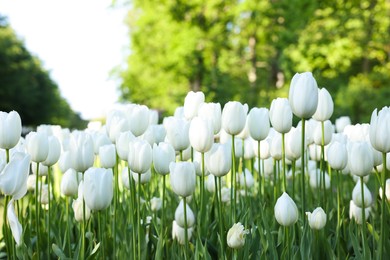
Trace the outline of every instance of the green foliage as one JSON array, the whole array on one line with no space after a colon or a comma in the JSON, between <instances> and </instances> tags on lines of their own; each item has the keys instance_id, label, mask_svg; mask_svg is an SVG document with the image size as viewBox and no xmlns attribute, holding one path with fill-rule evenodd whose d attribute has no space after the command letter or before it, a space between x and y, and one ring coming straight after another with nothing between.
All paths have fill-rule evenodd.
<instances>
[{"instance_id":1,"label":"green foliage","mask_svg":"<svg viewBox=\"0 0 390 260\"><path fill-rule=\"evenodd\" d=\"M210 101L217 101L223 104L230 100L239 100L251 106L269 106L272 99L278 96L287 96L290 80L296 72L313 71L320 87L326 87L339 101L335 104L340 108L333 118L347 112L351 113L353 121L366 120L374 108L384 104L388 81L383 73L388 67L390 49L388 45L390 34L389 2L384 0L345 1L335 0L323 1L297 0L268 1L264 0L224 1L220 0L196 1L169 0L161 1L152 0L144 1L135 0L131 2L128 20L131 42L127 68L119 75L123 79L121 87L123 99L145 104L162 111L171 113L177 105L182 105L183 98L189 90L203 91ZM371 99L363 98L364 94L368 94ZM383 76L378 82L377 74Z\"/></svg>"},{"instance_id":2,"label":"green foliage","mask_svg":"<svg viewBox=\"0 0 390 260\"><path fill-rule=\"evenodd\" d=\"M85 122L81 119L79 115L74 113L65 99L61 97L57 84L50 78L49 72L43 69L40 61L29 52L25 47L23 43L8 24L5 18L0 16L0 110L8 112L12 110L17 111L20 115L24 124L31 126L35 126L43 123L48 124L58 124L67 127L85 127Z\"/></svg>"}]
</instances>

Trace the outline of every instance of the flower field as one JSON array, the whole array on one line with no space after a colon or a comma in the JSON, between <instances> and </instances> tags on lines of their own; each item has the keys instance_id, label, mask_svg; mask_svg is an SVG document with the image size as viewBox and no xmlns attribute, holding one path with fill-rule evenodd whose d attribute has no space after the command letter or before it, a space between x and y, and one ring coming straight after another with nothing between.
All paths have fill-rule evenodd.
<instances>
[{"instance_id":1,"label":"flower field","mask_svg":"<svg viewBox=\"0 0 390 260\"><path fill-rule=\"evenodd\" d=\"M159 118L158 112L140 104L125 105L109 112L104 125L91 124L84 131L65 129L58 126L42 125L22 138L22 120L16 111L0 113L0 188L2 195L2 236L0 246L0 257L10 259L372 259L386 259L390 253L389 222L390 178L388 180L390 143L390 107L378 108L372 112L371 123L352 124L347 115L330 122L334 109L332 97L325 88L319 88L310 71L293 76L288 98L275 98L269 108L251 108L237 101L231 101L222 106L218 103L207 103L203 92L189 92L182 104L171 117ZM293 126L294 117L300 122Z\"/></svg>"}]
</instances>

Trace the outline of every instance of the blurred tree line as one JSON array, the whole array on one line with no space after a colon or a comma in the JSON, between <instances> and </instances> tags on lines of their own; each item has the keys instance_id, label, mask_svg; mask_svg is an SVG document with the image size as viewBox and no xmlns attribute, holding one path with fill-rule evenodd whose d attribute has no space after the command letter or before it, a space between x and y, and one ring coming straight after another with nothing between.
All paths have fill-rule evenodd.
<instances>
[{"instance_id":1,"label":"blurred tree line","mask_svg":"<svg viewBox=\"0 0 390 260\"><path fill-rule=\"evenodd\" d=\"M287 97L291 78L297 72L312 71L320 87L326 87L332 95L335 102L335 112L333 118L343 115L349 115L354 122L368 122L374 108L390 105L390 0L368 0L354 1L332 0L317 1L307 0L196 0L131 0L129 6L129 11L127 19L131 40L130 48L131 52L127 60L127 65L120 75L122 79L121 90L123 99L146 104L167 113L172 113L175 107L183 104L183 99L188 90L203 91L209 101L217 101L223 104L230 100L239 100L251 106L269 106L272 99L278 96Z\"/></svg>"},{"instance_id":2,"label":"blurred tree line","mask_svg":"<svg viewBox=\"0 0 390 260\"><path fill-rule=\"evenodd\" d=\"M14 110L20 114L22 120L22 124L28 126L36 126L40 124L57 124L64 127L77 128L82 128L86 126L86 122L82 120L79 114L75 113L67 102L61 95L57 84L51 79L49 74L42 66L41 62L26 49L23 42L18 38L13 29L9 25L6 17L0 15L0 111L8 112Z\"/></svg>"}]
</instances>

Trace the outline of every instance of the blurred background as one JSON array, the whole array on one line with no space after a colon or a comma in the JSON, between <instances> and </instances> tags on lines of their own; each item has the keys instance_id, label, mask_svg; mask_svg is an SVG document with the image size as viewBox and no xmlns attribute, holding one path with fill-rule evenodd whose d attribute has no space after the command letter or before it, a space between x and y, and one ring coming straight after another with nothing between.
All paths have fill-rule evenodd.
<instances>
[{"instance_id":1,"label":"blurred background","mask_svg":"<svg viewBox=\"0 0 390 260\"><path fill-rule=\"evenodd\" d=\"M287 97L291 79L296 72L312 71L319 87L326 87L335 101L335 111L332 119L349 114L353 123L368 122L374 109L390 105L390 0L343 1L339 0L314 1L310 0L224 0L191 0L136 0L110 2L108 7L125 10L122 20L128 30L122 60L110 70L110 78L114 79L118 102L141 103L158 110L164 115L172 114L176 107L183 104L186 93L191 90L204 92L207 100L223 104L230 100L235 100L248 103L249 107L258 106L268 107L274 97ZM60 88L37 56L31 54L0 10L0 111L16 110L21 114L23 123L31 125L43 123L52 123L72 127L81 127L85 122L80 113L74 111L66 99L62 97Z\"/></svg>"}]
</instances>

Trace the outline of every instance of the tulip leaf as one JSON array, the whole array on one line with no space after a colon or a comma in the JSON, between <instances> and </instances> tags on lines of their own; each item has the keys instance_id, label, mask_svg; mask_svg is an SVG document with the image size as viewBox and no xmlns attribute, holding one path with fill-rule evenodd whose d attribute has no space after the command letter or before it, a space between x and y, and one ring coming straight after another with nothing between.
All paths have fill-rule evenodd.
<instances>
[{"instance_id":1,"label":"tulip leaf","mask_svg":"<svg viewBox=\"0 0 390 260\"><path fill-rule=\"evenodd\" d=\"M91 260L96 258L98 252L99 252L98 250L100 246L100 243L96 244L96 245L89 256L88 255L87 260Z\"/></svg>"},{"instance_id":2,"label":"tulip leaf","mask_svg":"<svg viewBox=\"0 0 390 260\"><path fill-rule=\"evenodd\" d=\"M61 259L71 259L67 257L66 256L59 246L53 243L52 246L53 252Z\"/></svg>"}]
</instances>

